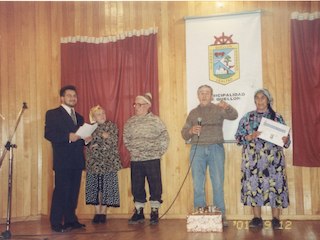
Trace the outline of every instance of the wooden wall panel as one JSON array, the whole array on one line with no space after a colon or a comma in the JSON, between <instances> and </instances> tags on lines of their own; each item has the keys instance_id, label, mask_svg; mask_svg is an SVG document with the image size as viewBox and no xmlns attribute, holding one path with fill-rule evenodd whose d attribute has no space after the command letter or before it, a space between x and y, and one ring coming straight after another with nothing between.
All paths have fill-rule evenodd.
<instances>
[{"instance_id":1,"label":"wooden wall panel","mask_svg":"<svg viewBox=\"0 0 320 240\"><path fill-rule=\"evenodd\" d=\"M284 117L288 125L291 125L291 84L290 41L290 13L294 11L320 11L319 1L306 2L247 1L223 2L223 7L217 2L186 1L168 2L161 1L151 2L119 1L117 2L0 2L0 113L6 116L6 120L0 119L0 139L2 149L13 128L19 111L24 101L29 105L13 140L19 146L14 151L14 172L12 217L18 219L32 219L49 213L53 184L51 144L43 138L45 111L59 104L58 92L60 87L60 37L80 35L99 37L119 34L125 31L154 27L158 27L158 67L159 71L160 115L168 128L171 140L168 152L162 159L163 199L162 213L171 205L188 171L190 146L186 145L181 137L180 131L185 121L187 114L185 51L185 16L201 16L232 12L248 11L262 9L262 38L263 76L264 86L270 89L274 97L274 106ZM291 206L283 212L284 218L297 219L320 219L320 170L316 168L293 167L292 162L292 146L285 151L287 162L287 171ZM251 219L251 208L244 208L240 202L240 178L241 148L233 144L226 144L225 189L227 216L231 219ZM130 189L130 168L119 171L121 202L121 208L108 210L113 217L128 217L132 213L133 205ZM166 217L185 217L193 208L192 178L190 172L181 191ZM8 155L0 170L0 219L5 219L6 213ZM85 206L84 193L85 173L84 172L79 200L78 214L83 217L91 217L94 211L93 206ZM206 185L208 200L212 200L211 184L208 178ZM270 209L264 207L263 214L270 218Z\"/></svg>"},{"instance_id":2,"label":"wooden wall panel","mask_svg":"<svg viewBox=\"0 0 320 240\"><path fill-rule=\"evenodd\" d=\"M7 88L8 90L8 83L7 79L8 73L8 62L7 58L8 54L8 48L3 45L8 42L7 35L1 34L0 43L0 92L1 96L0 109L0 113L6 117L7 109L7 103L8 102L4 103L3 99L8 99ZM0 170L0 182L2 183L0 189L4 197L7 195L7 187L5 187L7 183L7 162L9 161L4 161ZM0 118L1 127L0 128L0 139L1 143L0 148L0 152L2 152L4 148L3 143L5 143L7 136L7 129L8 125L6 120ZM0 8L0 29L6 32L8 31L6 18L8 13L7 9ZM1 213L0 217L4 216L2 213L4 208L6 210L6 201L0 199L0 213Z\"/></svg>"}]
</instances>

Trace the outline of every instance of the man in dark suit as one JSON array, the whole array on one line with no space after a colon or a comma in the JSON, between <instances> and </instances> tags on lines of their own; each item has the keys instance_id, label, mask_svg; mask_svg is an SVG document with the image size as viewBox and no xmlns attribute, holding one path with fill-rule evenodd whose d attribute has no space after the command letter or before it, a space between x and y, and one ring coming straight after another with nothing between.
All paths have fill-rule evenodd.
<instances>
[{"instance_id":1,"label":"man in dark suit","mask_svg":"<svg viewBox=\"0 0 320 240\"><path fill-rule=\"evenodd\" d=\"M75 86L66 86L61 88L60 92L61 106L47 111L45 122L45 138L51 142L53 150L53 169L55 173L55 187L53 192L50 216L50 221L52 230L58 232L63 232L78 228L85 228L84 224L79 223L78 219L75 213L77 206L78 198L80 187L82 171L85 167L84 152L83 154L84 141L77 135L75 133L84 122L83 117L77 113L74 112L74 108L77 102L77 94Z\"/></svg>"}]
</instances>

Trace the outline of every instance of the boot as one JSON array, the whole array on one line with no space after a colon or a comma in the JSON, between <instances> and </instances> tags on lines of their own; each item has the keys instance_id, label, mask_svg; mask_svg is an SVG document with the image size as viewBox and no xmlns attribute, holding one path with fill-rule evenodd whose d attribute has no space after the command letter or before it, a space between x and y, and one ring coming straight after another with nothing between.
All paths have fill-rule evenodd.
<instances>
[{"instance_id":1,"label":"boot","mask_svg":"<svg viewBox=\"0 0 320 240\"><path fill-rule=\"evenodd\" d=\"M93 219L92 222L92 223L96 224L99 223L100 214L95 214Z\"/></svg>"},{"instance_id":2,"label":"boot","mask_svg":"<svg viewBox=\"0 0 320 240\"><path fill-rule=\"evenodd\" d=\"M102 223L106 223L106 214L100 214L99 222Z\"/></svg>"},{"instance_id":3,"label":"boot","mask_svg":"<svg viewBox=\"0 0 320 240\"><path fill-rule=\"evenodd\" d=\"M158 224L159 220L159 217L158 208L152 208L151 210L150 219L150 223L151 225L155 225Z\"/></svg>"},{"instance_id":4,"label":"boot","mask_svg":"<svg viewBox=\"0 0 320 240\"><path fill-rule=\"evenodd\" d=\"M133 224L144 223L144 219L145 219L143 211L143 208L138 208L140 209L135 209L135 211L132 217L128 221L129 224Z\"/></svg>"}]
</instances>

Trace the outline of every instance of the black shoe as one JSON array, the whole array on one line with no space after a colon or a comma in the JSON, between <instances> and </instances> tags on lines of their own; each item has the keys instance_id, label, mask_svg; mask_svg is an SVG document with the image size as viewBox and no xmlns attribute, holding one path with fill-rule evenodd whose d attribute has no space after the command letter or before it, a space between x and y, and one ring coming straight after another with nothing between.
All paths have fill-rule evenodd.
<instances>
[{"instance_id":1,"label":"black shoe","mask_svg":"<svg viewBox=\"0 0 320 240\"><path fill-rule=\"evenodd\" d=\"M249 223L249 228L262 228L263 226L263 222L262 218L260 218L254 217Z\"/></svg>"},{"instance_id":2,"label":"black shoe","mask_svg":"<svg viewBox=\"0 0 320 240\"><path fill-rule=\"evenodd\" d=\"M99 222L102 223L106 223L106 214L100 214L99 218Z\"/></svg>"},{"instance_id":3,"label":"black shoe","mask_svg":"<svg viewBox=\"0 0 320 240\"><path fill-rule=\"evenodd\" d=\"M63 231L64 233L64 229L62 225L62 224L57 224L59 225L51 225L52 232L53 231L62 233Z\"/></svg>"},{"instance_id":4,"label":"black shoe","mask_svg":"<svg viewBox=\"0 0 320 240\"><path fill-rule=\"evenodd\" d=\"M100 214L95 214L93 219L92 222L92 223L97 224L100 222Z\"/></svg>"},{"instance_id":5,"label":"black shoe","mask_svg":"<svg viewBox=\"0 0 320 240\"><path fill-rule=\"evenodd\" d=\"M150 223L151 225L155 225L158 224L159 220L159 218L158 209L156 208L152 208L151 210L150 219Z\"/></svg>"},{"instance_id":6,"label":"black shoe","mask_svg":"<svg viewBox=\"0 0 320 240\"><path fill-rule=\"evenodd\" d=\"M139 210L135 209L135 211L132 217L128 220L128 224L133 224L144 223L144 219L145 219L143 211L143 208L139 208Z\"/></svg>"},{"instance_id":7,"label":"black shoe","mask_svg":"<svg viewBox=\"0 0 320 240\"><path fill-rule=\"evenodd\" d=\"M86 227L86 225L81 223L77 221L73 223L72 229L86 228L84 227Z\"/></svg>"},{"instance_id":8,"label":"black shoe","mask_svg":"<svg viewBox=\"0 0 320 240\"><path fill-rule=\"evenodd\" d=\"M84 224L82 224L77 221L76 222L70 223L68 223L64 224L64 229L66 230L70 230L84 228L87 226Z\"/></svg>"},{"instance_id":9,"label":"black shoe","mask_svg":"<svg viewBox=\"0 0 320 240\"><path fill-rule=\"evenodd\" d=\"M281 227L280 220L274 217L271 222L272 224L272 228L276 230L281 229Z\"/></svg>"}]
</instances>

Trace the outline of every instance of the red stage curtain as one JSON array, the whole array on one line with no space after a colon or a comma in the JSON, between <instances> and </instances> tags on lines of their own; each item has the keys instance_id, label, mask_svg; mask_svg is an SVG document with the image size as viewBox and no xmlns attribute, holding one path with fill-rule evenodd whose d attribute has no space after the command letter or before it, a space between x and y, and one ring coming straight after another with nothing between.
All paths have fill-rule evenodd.
<instances>
[{"instance_id":1,"label":"red stage curtain","mask_svg":"<svg viewBox=\"0 0 320 240\"><path fill-rule=\"evenodd\" d=\"M302 14L297 12L292 14L291 25L291 47L292 79L292 116L293 138L293 164L297 166L316 167L320 167L320 78L320 12L316 12L311 14L306 13Z\"/></svg>"},{"instance_id":2,"label":"red stage curtain","mask_svg":"<svg viewBox=\"0 0 320 240\"><path fill-rule=\"evenodd\" d=\"M119 148L123 167L129 167L130 160L128 152L124 146L123 141L123 128L125 123L134 113L133 104L136 96L141 95L147 92L151 92L153 97L153 102L152 109L153 113L158 114L159 110L158 100L159 98L158 89L157 34L151 29L151 33L146 30L132 32L115 37L96 38L80 37L63 38L61 42L61 86L72 84L77 87L78 97L77 111L82 114L87 122L89 122L88 116L90 108L98 104L106 110L107 118L116 123L119 129Z\"/></svg>"}]
</instances>

